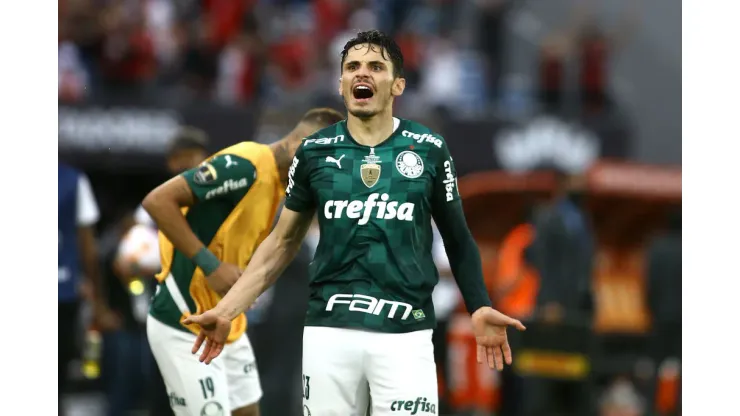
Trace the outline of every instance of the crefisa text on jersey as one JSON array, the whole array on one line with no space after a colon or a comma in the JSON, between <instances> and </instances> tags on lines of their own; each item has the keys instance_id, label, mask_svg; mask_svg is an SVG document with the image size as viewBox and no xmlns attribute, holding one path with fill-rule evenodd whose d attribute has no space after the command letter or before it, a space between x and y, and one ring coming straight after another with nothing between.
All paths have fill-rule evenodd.
<instances>
[{"instance_id":1,"label":"crefisa text on jersey","mask_svg":"<svg viewBox=\"0 0 740 416\"><path fill-rule=\"evenodd\" d=\"M225 180L220 186L211 190L206 193L205 198L206 200L210 199L215 196L227 193L228 192L240 189L247 187L248 183L247 178L241 178L237 180L230 179Z\"/></svg>"},{"instance_id":2,"label":"crefisa text on jersey","mask_svg":"<svg viewBox=\"0 0 740 416\"><path fill-rule=\"evenodd\" d=\"M411 132L405 129L401 134L405 137L411 138L419 143L425 142L434 144L436 147L441 148L442 144L441 140L428 133L420 134Z\"/></svg>"},{"instance_id":3,"label":"crefisa text on jersey","mask_svg":"<svg viewBox=\"0 0 740 416\"><path fill-rule=\"evenodd\" d=\"M295 183L294 181L294 177L296 169L299 163L299 159L298 158L294 156L293 159L291 166L289 169L288 176L288 185L286 189L286 194L288 194L289 195Z\"/></svg>"},{"instance_id":4,"label":"crefisa text on jersey","mask_svg":"<svg viewBox=\"0 0 740 416\"><path fill-rule=\"evenodd\" d=\"M341 200L330 200L325 203L324 208L324 214L326 219L335 219L342 218L344 212L348 218L355 219L360 218L357 225L364 225L368 223L374 208L377 207L376 219L395 219L403 221L412 221L415 205L409 202L401 203L394 201L389 201L389 195L385 193L381 194L375 193L371 193L365 201L357 200L353 201Z\"/></svg>"},{"instance_id":5,"label":"crefisa text on jersey","mask_svg":"<svg viewBox=\"0 0 740 416\"><path fill-rule=\"evenodd\" d=\"M443 182L445 187L445 196L447 202L452 201L454 197L453 194L454 191L457 186L457 179L452 173L452 163L451 159L444 162L445 178Z\"/></svg>"}]
</instances>

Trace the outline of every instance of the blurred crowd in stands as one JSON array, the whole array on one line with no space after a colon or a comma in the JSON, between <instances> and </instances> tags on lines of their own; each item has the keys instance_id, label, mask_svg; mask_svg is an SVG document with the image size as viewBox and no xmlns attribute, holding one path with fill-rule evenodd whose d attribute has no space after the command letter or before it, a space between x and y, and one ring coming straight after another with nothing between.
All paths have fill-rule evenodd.
<instances>
[{"instance_id":1,"label":"blurred crowd in stands","mask_svg":"<svg viewBox=\"0 0 740 416\"><path fill-rule=\"evenodd\" d=\"M59 98L68 102L112 91L137 92L172 96L178 99L210 99L230 104L259 102L268 107L284 107L292 104L335 100L339 66L339 53L345 41L359 30L378 28L392 34L403 49L408 90L398 104L404 109L421 113L434 108L462 114L476 113L503 103L509 108L521 105L521 79L501 80L505 63L505 20L508 13L523 2L514 0L178 0L59 0ZM575 61L582 98L594 106L604 101L607 90L609 59L630 31L634 8L626 7L623 22L616 24L614 30L597 27L587 1L573 12L573 21L543 38L536 66L540 74L534 74L536 95L544 105L560 105L566 88L566 68Z\"/></svg>"}]
</instances>

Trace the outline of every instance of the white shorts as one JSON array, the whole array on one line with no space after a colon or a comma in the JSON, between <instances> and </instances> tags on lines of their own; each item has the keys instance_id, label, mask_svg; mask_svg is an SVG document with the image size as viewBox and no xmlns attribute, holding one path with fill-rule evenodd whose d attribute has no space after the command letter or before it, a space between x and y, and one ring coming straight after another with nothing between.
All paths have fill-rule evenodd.
<instances>
[{"instance_id":1,"label":"white shorts","mask_svg":"<svg viewBox=\"0 0 740 416\"><path fill-rule=\"evenodd\" d=\"M257 402L263 396L253 350L246 335L234 342L225 346L221 354L208 365L198 362L199 354L193 355L191 349L196 338L194 334L178 330L164 324L149 315L147 321L147 331L148 341L165 383L173 412L178 416L206 416L229 415L232 411Z\"/></svg>"},{"instance_id":2,"label":"white shorts","mask_svg":"<svg viewBox=\"0 0 740 416\"><path fill-rule=\"evenodd\" d=\"M325 327L305 327L303 339L303 416L352 416L437 415L438 393L436 366L434 360L431 329L408 333L394 334L371 332L361 330Z\"/></svg>"}]
</instances>

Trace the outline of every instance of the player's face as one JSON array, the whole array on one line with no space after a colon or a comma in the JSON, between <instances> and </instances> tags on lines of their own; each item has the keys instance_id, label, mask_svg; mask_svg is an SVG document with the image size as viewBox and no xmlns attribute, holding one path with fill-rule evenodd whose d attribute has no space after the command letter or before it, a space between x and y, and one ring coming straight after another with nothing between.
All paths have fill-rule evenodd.
<instances>
[{"instance_id":1,"label":"player's face","mask_svg":"<svg viewBox=\"0 0 740 416\"><path fill-rule=\"evenodd\" d=\"M167 161L168 169L172 175L176 175L197 166L207 158L207 154L201 150L193 149L188 149L184 150L180 150L169 157Z\"/></svg>"},{"instance_id":2,"label":"player's face","mask_svg":"<svg viewBox=\"0 0 740 416\"><path fill-rule=\"evenodd\" d=\"M379 46L370 44L359 44L350 49L343 63L339 91L343 98L348 111L351 115L361 118L369 118L388 108L392 103L393 97L402 95L405 84L405 79L393 77L393 64Z\"/></svg>"}]
</instances>

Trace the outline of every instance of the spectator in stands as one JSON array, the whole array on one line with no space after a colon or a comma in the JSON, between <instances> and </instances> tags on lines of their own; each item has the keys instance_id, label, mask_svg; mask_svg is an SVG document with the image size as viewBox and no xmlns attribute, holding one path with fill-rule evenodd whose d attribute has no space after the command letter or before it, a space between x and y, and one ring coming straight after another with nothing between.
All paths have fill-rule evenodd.
<instances>
[{"instance_id":1,"label":"spectator in stands","mask_svg":"<svg viewBox=\"0 0 740 416\"><path fill-rule=\"evenodd\" d=\"M653 321L653 330L657 342L655 354L658 359L681 355L682 285L682 221L680 207L669 214L668 228L665 232L653 238L648 246L647 255L648 305Z\"/></svg>"},{"instance_id":2,"label":"spectator in stands","mask_svg":"<svg viewBox=\"0 0 740 416\"><path fill-rule=\"evenodd\" d=\"M424 45L421 34L413 28L402 28L396 37L396 40L404 56L404 73L406 80L406 88L412 91L416 91L419 87L420 79L421 60L423 55L422 50Z\"/></svg>"},{"instance_id":3,"label":"spectator in stands","mask_svg":"<svg viewBox=\"0 0 740 416\"><path fill-rule=\"evenodd\" d=\"M147 0L144 7L146 15L146 30L151 36L154 53L156 57L158 69L161 70L173 64L176 58L177 48L175 33L176 14L178 8L174 1L176 0Z\"/></svg>"},{"instance_id":4,"label":"spectator in stands","mask_svg":"<svg viewBox=\"0 0 740 416\"><path fill-rule=\"evenodd\" d=\"M545 37L540 47L539 54L538 71L539 69L538 89L539 102L542 110L549 113L557 113L563 110L565 94L565 69L568 51L568 42L564 35L558 33L554 33Z\"/></svg>"},{"instance_id":5,"label":"spectator in stands","mask_svg":"<svg viewBox=\"0 0 740 416\"><path fill-rule=\"evenodd\" d=\"M534 210L532 222L535 230L535 237L528 251L528 262L536 269L540 279L540 287L537 299L536 314L541 323L552 325L590 326L593 309L592 305L591 280L594 256L594 237L584 210L579 204L571 176L556 170L556 189L552 199ZM590 403L589 394L578 385L564 382L541 379L526 379L523 385L524 408L523 415L543 415L558 404L572 412L587 409Z\"/></svg>"},{"instance_id":6,"label":"spectator in stands","mask_svg":"<svg viewBox=\"0 0 740 416\"><path fill-rule=\"evenodd\" d=\"M608 31L601 27L593 17L585 17L576 32L575 45L579 63L579 87L581 95L581 103L586 111L599 111L606 108L610 104L609 89L609 81L610 71L614 57L625 45L629 39L636 31L637 4L639 0L633 0L627 10L622 16L621 22L612 31Z\"/></svg>"},{"instance_id":7,"label":"spectator in stands","mask_svg":"<svg viewBox=\"0 0 740 416\"><path fill-rule=\"evenodd\" d=\"M218 71L218 51L211 43L209 37L209 30L207 21L201 20L197 20L199 21L183 23L184 47L182 77L181 81L186 88L188 92L197 98L209 98L212 90L214 86Z\"/></svg>"},{"instance_id":8,"label":"spectator in stands","mask_svg":"<svg viewBox=\"0 0 740 416\"><path fill-rule=\"evenodd\" d=\"M342 33L348 29L357 31L364 29L353 25L348 25L348 19L351 3L344 0L313 0L314 13L316 22L317 40L321 44L321 49L329 47L332 41ZM339 48L338 55L346 40L344 40ZM337 63L336 67L340 67Z\"/></svg>"},{"instance_id":9,"label":"spectator in stands","mask_svg":"<svg viewBox=\"0 0 740 416\"><path fill-rule=\"evenodd\" d=\"M533 224L535 228L535 237L532 245L528 251L529 261L537 270L540 277L540 288L537 300L538 315L547 322L556 323L566 320L589 324L593 310L591 286L591 276L593 268L595 241L588 217L580 203L579 193L574 187L576 178L566 173L555 169L556 186L553 198L533 211Z\"/></svg>"},{"instance_id":10,"label":"spectator in stands","mask_svg":"<svg viewBox=\"0 0 740 416\"><path fill-rule=\"evenodd\" d=\"M201 0L201 7L202 17L208 30L206 37L209 39L210 45L214 50L221 50L231 40L241 32L244 24L245 16L250 15L257 0Z\"/></svg>"},{"instance_id":11,"label":"spectator in stands","mask_svg":"<svg viewBox=\"0 0 740 416\"><path fill-rule=\"evenodd\" d=\"M610 73L613 59L635 33L638 13L638 5L641 0L631 0L621 18L620 22L611 30L605 29L596 16L595 11L591 9L590 4L581 4L574 9L574 22L567 36L570 47L576 56L578 64L578 82L581 105L586 112L597 112L606 110L611 103L609 91Z\"/></svg>"},{"instance_id":12,"label":"spectator in stands","mask_svg":"<svg viewBox=\"0 0 740 416\"><path fill-rule=\"evenodd\" d=\"M82 99L86 94L89 84L89 76L80 58L79 48L72 42L65 40L59 44L58 53L58 95L60 100L67 102L73 102Z\"/></svg>"},{"instance_id":13,"label":"spectator in stands","mask_svg":"<svg viewBox=\"0 0 740 416\"><path fill-rule=\"evenodd\" d=\"M102 271L106 297L112 309L121 319L121 326L115 330L104 332L103 337L103 351L102 370L108 407L107 416L123 416L134 410L141 409L145 404L146 397L151 389L151 374L152 358L148 351L144 322L147 309L147 304L137 308L136 302L149 302L145 293L131 293L128 277L118 275L114 267L114 263L120 240L135 223L132 213L129 213L103 233L100 240L100 252L103 266Z\"/></svg>"},{"instance_id":14,"label":"spectator in stands","mask_svg":"<svg viewBox=\"0 0 740 416\"><path fill-rule=\"evenodd\" d=\"M649 397L656 397L656 405L660 408L670 408L677 404L665 396L676 387L671 386L676 378L681 377L679 372L682 346L681 330L682 314L682 222L680 207L669 214L668 229L650 241L647 251L647 295L648 305L652 318L653 326L649 344L649 353L658 371L648 391Z\"/></svg>"},{"instance_id":15,"label":"spectator in stands","mask_svg":"<svg viewBox=\"0 0 740 416\"><path fill-rule=\"evenodd\" d=\"M218 65L218 74L216 90L216 97L220 101L226 103L245 103L252 102L258 97L266 53L266 49L259 34L255 16L250 16L245 22L244 30L232 38L220 54Z\"/></svg>"},{"instance_id":16,"label":"spectator in stands","mask_svg":"<svg viewBox=\"0 0 740 416\"><path fill-rule=\"evenodd\" d=\"M59 15L59 24L65 38L76 45L79 52L79 58L82 66L90 78L90 82L94 85L98 83L100 76L100 61L102 54L105 34L101 11L92 0L67 0L60 4Z\"/></svg>"},{"instance_id":17,"label":"spectator in stands","mask_svg":"<svg viewBox=\"0 0 740 416\"><path fill-rule=\"evenodd\" d=\"M504 65L506 37L506 30L505 19L514 2L513 0L478 0L476 3L480 5L480 10L475 14L478 20L477 29L477 37L481 52L485 57L488 65L487 78L488 94L493 97L499 95L500 82L504 69Z\"/></svg>"},{"instance_id":18,"label":"spectator in stands","mask_svg":"<svg viewBox=\"0 0 740 416\"><path fill-rule=\"evenodd\" d=\"M314 68L313 62L316 58L317 51L316 46L311 36L312 30L307 16L297 11L287 11L284 16L285 24L282 28L279 40L273 43L269 49L270 60L273 64L274 73L273 80L278 90L288 96L311 90L312 86L307 82L311 80Z\"/></svg>"},{"instance_id":19,"label":"spectator in stands","mask_svg":"<svg viewBox=\"0 0 740 416\"><path fill-rule=\"evenodd\" d=\"M141 2L129 3L118 1L108 5L99 17L105 28L105 36L101 58L102 75L107 87L123 87L125 92L131 92L132 87L143 85L154 77L157 68L152 39L147 27L146 14Z\"/></svg>"},{"instance_id":20,"label":"spectator in stands","mask_svg":"<svg viewBox=\"0 0 740 416\"><path fill-rule=\"evenodd\" d=\"M454 112L460 103L463 89L462 81L463 71L461 51L457 48L452 40L439 36L435 36L429 41L427 50L425 54L426 58L422 65L423 71L421 82L421 93L428 104L434 109L440 109L447 112Z\"/></svg>"},{"instance_id":21,"label":"spectator in stands","mask_svg":"<svg viewBox=\"0 0 740 416\"><path fill-rule=\"evenodd\" d=\"M395 37L397 33L407 21L409 15L411 15L415 4L419 2L413 1L379 0L374 2L376 12L379 18L378 21L380 25L379 29L390 36Z\"/></svg>"},{"instance_id":22,"label":"spectator in stands","mask_svg":"<svg viewBox=\"0 0 740 416\"><path fill-rule=\"evenodd\" d=\"M65 414L62 404L63 394L69 391L69 365L78 354L76 341L78 330L80 302L80 295L92 304L93 321L99 330L111 330L120 326L119 318L109 309L101 288L94 227L99 218L99 211L88 179L84 174L69 166L59 163L58 168L58 330L58 365L59 415Z\"/></svg>"}]
</instances>

